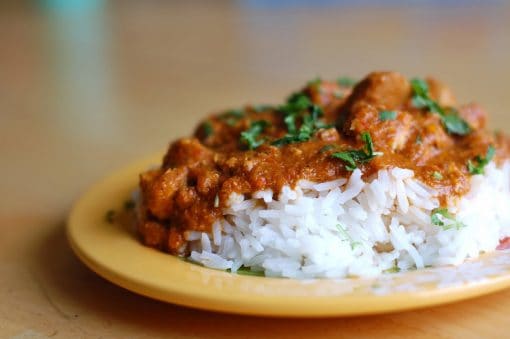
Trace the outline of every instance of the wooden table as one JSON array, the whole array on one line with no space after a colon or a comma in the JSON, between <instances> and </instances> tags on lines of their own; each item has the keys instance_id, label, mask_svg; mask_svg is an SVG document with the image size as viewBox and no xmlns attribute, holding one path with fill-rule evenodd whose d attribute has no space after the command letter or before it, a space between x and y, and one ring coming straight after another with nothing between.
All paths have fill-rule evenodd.
<instances>
[{"instance_id":1,"label":"wooden table","mask_svg":"<svg viewBox=\"0 0 510 339\"><path fill-rule=\"evenodd\" d=\"M509 336L510 290L456 304L396 314L342 319L299 320L255 318L198 311L157 302L134 294L113 285L88 270L71 252L64 235L65 219L74 200L95 181L115 169L155 151L164 149L170 139L190 133L196 121L209 112L246 103L277 103L307 80L319 76L334 78L344 74L360 77L371 70L385 69L398 70L409 76L434 74L452 86L461 102L473 99L482 103L492 114L491 128L510 129L510 120L506 116L510 101L509 89L510 75L510 5L490 4L480 7L443 6L358 6L321 4L316 7L269 6L257 1L183 4L116 2L104 7L91 1L80 4L74 1L76 7L36 7L0 6L0 193L0 338L56 338L243 337L401 337L468 338Z\"/></svg>"}]
</instances>

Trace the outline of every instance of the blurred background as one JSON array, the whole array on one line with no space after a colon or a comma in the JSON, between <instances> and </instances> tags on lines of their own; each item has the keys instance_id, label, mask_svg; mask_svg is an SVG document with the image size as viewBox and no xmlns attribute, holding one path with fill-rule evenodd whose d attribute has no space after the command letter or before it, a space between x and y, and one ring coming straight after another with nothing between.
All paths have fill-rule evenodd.
<instances>
[{"instance_id":1,"label":"blurred background","mask_svg":"<svg viewBox=\"0 0 510 339\"><path fill-rule=\"evenodd\" d=\"M491 127L510 128L510 120L505 117L510 103L507 83L510 78L510 4L505 1L397 1L302 0L160 1L47 0L20 2L4 0L0 6L0 175L16 180L2 180L0 189L10 193L10 203L0 208L12 212L25 209L27 191L41 212L58 211L63 215L73 200L93 181L124 164L164 148L171 139L190 133L200 118L211 112L250 103L277 103L308 80L319 76L325 79L346 75L359 78L374 70L397 70L409 76L433 75L450 85L461 102L476 101L488 109L492 118Z\"/></svg>"},{"instance_id":2,"label":"blurred background","mask_svg":"<svg viewBox=\"0 0 510 339\"><path fill-rule=\"evenodd\" d=\"M166 148L170 140L189 134L201 118L212 112L251 103L280 103L290 93L312 78L335 79L343 75L359 78L374 70L397 70L410 77L432 75L450 85L460 102L477 101L491 113L490 127L510 131L510 67L510 1L328 0L160 1L52 0L26 1L0 0L0 193L0 338L25 333L15 338L135 337L133 333L146 333L146 337L186 336L191 330L205 337L218 332L218 322L232 322L232 316L206 313L158 303L115 287L86 269L72 254L65 237L65 220L72 204L91 184L119 167ZM431 337L459 337L473 336L472 328L502 329L485 321L488 312L498 313L500 325L506 322L504 297L499 294L452 306L373 318L299 321L264 320L236 317L240 325L223 329L233 337L271 325L273 335L334 335L349 327L354 335L363 329L366 336L393 334L397 326L402 337L411 337L425 327Z\"/></svg>"}]
</instances>

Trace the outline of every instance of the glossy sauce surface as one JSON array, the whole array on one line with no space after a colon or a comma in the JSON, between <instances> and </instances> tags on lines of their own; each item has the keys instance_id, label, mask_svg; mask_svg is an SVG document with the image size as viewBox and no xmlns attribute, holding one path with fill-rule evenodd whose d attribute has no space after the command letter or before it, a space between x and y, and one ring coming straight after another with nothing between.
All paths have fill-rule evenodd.
<instances>
[{"instance_id":1,"label":"glossy sauce surface","mask_svg":"<svg viewBox=\"0 0 510 339\"><path fill-rule=\"evenodd\" d=\"M335 153L361 150L367 153L367 141L362 138L363 134L369 134L376 155L366 162L356 162L356 166L362 170L364 178L370 178L381 169L397 167L412 169L418 179L437 190L442 204L465 194L469 189L470 172L467 165L469 161L476 164L476 157L485 157L490 146L496 148L495 161L507 158L509 144L506 137L485 130L487 113L476 104L458 105L449 89L434 79L426 79L430 97L441 107L455 110L459 117L469 125L469 133L462 135L451 133L445 126L440 115L413 103L414 90L408 79L395 72L377 72L369 75L353 87L337 82L314 80L297 93L308 98L312 105L296 116L296 128L303 126L305 116L310 116L314 106L321 110L320 121L307 140L281 144L281 140L290 134L284 106L248 106L241 110L228 111L213 115L199 125L193 137L179 139L171 144L160 168L142 173L139 178L143 201L138 228L145 244L176 254L186 254L185 230L209 231L214 220L221 217L221 208L225 206L231 193L249 194L264 189L270 189L277 194L284 185L294 186L300 179L321 182L349 176L352 170L346 161L335 157ZM265 126L253 136L256 144L251 144L242 136L261 120Z\"/></svg>"}]
</instances>

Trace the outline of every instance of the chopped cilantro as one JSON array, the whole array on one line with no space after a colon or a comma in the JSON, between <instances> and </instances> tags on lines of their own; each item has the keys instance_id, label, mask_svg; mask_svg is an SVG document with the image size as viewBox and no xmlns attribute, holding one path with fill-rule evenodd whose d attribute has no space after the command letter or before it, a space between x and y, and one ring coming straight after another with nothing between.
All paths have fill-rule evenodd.
<instances>
[{"instance_id":1,"label":"chopped cilantro","mask_svg":"<svg viewBox=\"0 0 510 339\"><path fill-rule=\"evenodd\" d=\"M495 154L495 148L491 145L489 145L486 155L483 157L479 155L475 157L474 162L468 159L467 166L469 173L474 175L479 174L484 174L484 168L493 158ZM476 162L476 164L473 163Z\"/></svg>"},{"instance_id":2,"label":"chopped cilantro","mask_svg":"<svg viewBox=\"0 0 510 339\"><path fill-rule=\"evenodd\" d=\"M415 142L415 144L420 145L422 144L422 139L421 135L417 135Z\"/></svg>"},{"instance_id":3,"label":"chopped cilantro","mask_svg":"<svg viewBox=\"0 0 510 339\"><path fill-rule=\"evenodd\" d=\"M323 153L335 148L335 145L329 144L324 146L318 151L321 153Z\"/></svg>"},{"instance_id":4,"label":"chopped cilantro","mask_svg":"<svg viewBox=\"0 0 510 339\"><path fill-rule=\"evenodd\" d=\"M432 211L431 216L431 220L432 224L440 227L444 230L447 230L455 228L458 230L459 229L466 226L464 223L457 221L453 215L449 212L447 208L437 208Z\"/></svg>"},{"instance_id":5,"label":"chopped cilantro","mask_svg":"<svg viewBox=\"0 0 510 339\"><path fill-rule=\"evenodd\" d=\"M451 108L443 108L430 97L428 84L422 79L415 78L411 80L411 87L413 92L412 103L415 108L425 108L431 112L439 115L443 125L447 132L451 134L462 135L470 134L471 129L467 122L460 117L455 109Z\"/></svg>"},{"instance_id":6,"label":"chopped cilantro","mask_svg":"<svg viewBox=\"0 0 510 339\"><path fill-rule=\"evenodd\" d=\"M219 116L219 119L223 121L228 125L231 126L235 126L239 120L240 120L244 117L245 113L243 110L239 109L233 109L235 110L230 110Z\"/></svg>"},{"instance_id":7,"label":"chopped cilantro","mask_svg":"<svg viewBox=\"0 0 510 339\"><path fill-rule=\"evenodd\" d=\"M337 82L338 84L343 87L352 87L358 82L354 79L350 77L344 76L339 78L338 77Z\"/></svg>"},{"instance_id":8,"label":"chopped cilantro","mask_svg":"<svg viewBox=\"0 0 510 339\"><path fill-rule=\"evenodd\" d=\"M439 180L443 179L443 177L441 173L437 171L435 171L432 173L432 177L437 180Z\"/></svg>"},{"instance_id":9,"label":"chopped cilantro","mask_svg":"<svg viewBox=\"0 0 510 339\"><path fill-rule=\"evenodd\" d=\"M452 109L447 109L445 114L441 116L444 125L449 133L459 135L465 135L470 133L471 129L467 122L461 118L456 110Z\"/></svg>"},{"instance_id":10,"label":"chopped cilantro","mask_svg":"<svg viewBox=\"0 0 510 339\"><path fill-rule=\"evenodd\" d=\"M257 276L261 276L261 277L265 276L264 272L262 271L254 271L249 267L242 266L235 272L240 275Z\"/></svg>"},{"instance_id":11,"label":"chopped cilantro","mask_svg":"<svg viewBox=\"0 0 510 339\"><path fill-rule=\"evenodd\" d=\"M285 113L289 113L287 112L292 111L294 112L297 111L299 112L305 110L310 106L312 105L312 103L310 99L306 94L300 92L294 93L293 93L288 99L286 104L279 109Z\"/></svg>"},{"instance_id":12,"label":"chopped cilantro","mask_svg":"<svg viewBox=\"0 0 510 339\"><path fill-rule=\"evenodd\" d=\"M252 108L255 112L259 113L267 111L272 109L274 108L270 105L264 104L261 104L257 105L253 105Z\"/></svg>"},{"instance_id":13,"label":"chopped cilantro","mask_svg":"<svg viewBox=\"0 0 510 339\"><path fill-rule=\"evenodd\" d=\"M343 94L340 92L334 92L334 94L333 94L336 99L341 99L343 98Z\"/></svg>"},{"instance_id":14,"label":"chopped cilantro","mask_svg":"<svg viewBox=\"0 0 510 339\"><path fill-rule=\"evenodd\" d=\"M364 132L360 135L365 144L364 148L359 150L350 150L333 153L332 157L340 159L345 162L345 168L350 171L356 170L358 163L365 163L371 160L382 153L378 152L374 152L373 147L373 143L370 135L368 132Z\"/></svg>"},{"instance_id":15,"label":"chopped cilantro","mask_svg":"<svg viewBox=\"0 0 510 339\"><path fill-rule=\"evenodd\" d=\"M233 109L228 111L223 115L229 116L233 116L238 118L242 118L243 117L245 113L244 110L240 109Z\"/></svg>"},{"instance_id":16,"label":"chopped cilantro","mask_svg":"<svg viewBox=\"0 0 510 339\"><path fill-rule=\"evenodd\" d=\"M322 83L322 79L319 77L314 78L316 79L311 80L306 84L309 86L314 87L318 86Z\"/></svg>"},{"instance_id":17,"label":"chopped cilantro","mask_svg":"<svg viewBox=\"0 0 510 339\"><path fill-rule=\"evenodd\" d=\"M124 209L127 210L132 210L135 206L135 202L133 200L129 199L124 202Z\"/></svg>"},{"instance_id":18,"label":"chopped cilantro","mask_svg":"<svg viewBox=\"0 0 510 339\"><path fill-rule=\"evenodd\" d=\"M278 108L284 115L284 121L287 127L288 133L295 133L297 129L296 124L296 120L297 116L305 110L309 108L312 104L311 100L305 94L301 93L295 93L290 96L285 105Z\"/></svg>"},{"instance_id":19,"label":"chopped cilantro","mask_svg":"<svg viewBox=\"0 0 510 339\"><path fill-rule=\"evenodd\" d=\"M343 237L344 238L343 241L349 241L350 245L352 250L358 246L362 245L361 244L360 242L356 241L354 241L347 231L339 224L336 224L336 227Z\"/></svg>"},{"instance_id":20,"label":"chopped cilantro","mask_svg":"<svg viewBox=\"0 0 510 339\"><path fill-rule=\"evenodd\" d=\"M247 144L249 149L251 150L255 149L264 143L263 139L259 139L260 134L264 131L265 128L269 126L268 121L264 120L260 120L251 123L249 129L241 133L241 141Z\"/></svg>"},{"instance_id":21,"label":"chopped cilantro","mask_svg":"<svg viewBox=\"0 0 510 339\"><path fill-rule=\"evenodd\" d=\"M116 214L114 210L108 210L105 215L105 219L108 223L112 224L114 222L115 216Z\"/></svg>"},{"instance_id":22,"label":"chopped cilantro","mask_svg":"<svg viewBox=\"0 0 510 339\"><path fill-rule=\"evenodd\" d=\"M396 273L400 272L400 268L399 267L395 265L395 266L392 267L386 270L383 271L386 273Z\"/></svg>"},{"instance_id":23,"label":"chopped cilantro","mask_svg":"<svg viewBox=\"0 0 510 339\"><path fill-rule=\"evenodd\" d=\"M206 137L207 137L211 136L214 132L213 126L212 125L210 121L207 121L202 124L202 128L204 132Z\"/></svg>"},{"instance_id":24,"label":"chopped cilantro","mask_svg":"<svg viewBox=\"0 0 510 339\"><path fill-rule=\"evenodd\" d=\"M397 115L397 112L395 111L384 110L379 113L379 120L382 121L395 120Z\"/></svg>"},{"instance_id":25,"label":"chopped cilantro","mask_svg":"<svg viewBox=\"0 0 510 339\"><path fill-rule=\"evenodd\" d=\"M287 129L287 134L283 137L272 142L273 145L279 146L297 142L303 142L311 139L318 129L323 128L329 128L330 126L319 120L323 113L322 109L318 106L312 103L308 96L302 93L294 93L288 100L287 104L278 108L284 115L283 119ZM297 124L298 120L301 120L301 124L298 128Z\"/></svg>"}]
</instances>

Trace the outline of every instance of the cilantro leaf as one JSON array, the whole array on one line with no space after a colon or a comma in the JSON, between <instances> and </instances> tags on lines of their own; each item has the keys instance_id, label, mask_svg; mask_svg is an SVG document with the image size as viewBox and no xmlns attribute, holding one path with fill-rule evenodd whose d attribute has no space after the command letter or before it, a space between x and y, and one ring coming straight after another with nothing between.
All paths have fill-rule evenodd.
<instances>
[{"instance_id":1,"label":"cilantro leaf","mask_svg":"<svg viewBox=\"0 0 510 339\"><path fill-rule=\"evenodd\" d=\"M357 167L359 163L365 163L371 160L377 156L382 154L378 152L374 152L372 139L368 132L364 132L360 135L365 144L364 148L359 150L348 150L334 153L330 156L342 160L345 164L345 168L349 171L354 171Z\"/></svg>"},{"instance_id":2,"label":"cilantro leaf","mask_svg":"<svg viewBox=\"0 0 510 339\"><path fill-rule=\"evenodd\" d=\"M274 108L270 105L264 104L260 104L258 105L253 105L252 108L255 112L259 113L264 112L270 110L271 110Z\"/></svg>"},{"instance_id":3,"label":"cilantro leaf","mask_svg":"<svg viewBox=\"0 0 510 339\"><path fill-rule=\"evenodd\" d=\"M250 267L242 266L241 267L237 269L236 274L242 275L253 276L257 276L264 277L265 275L263 271L258 271L252 270ZM226 270L229 271L230 271L230 269Z\"/></svg>"},{"instance_id":4,"label":"cilantro leaf","mask_svg":"<svg viewBox=\"0 0 510 339\"><path fill-rule=\"evenodd\" d=\"M469 124L459 116L457 111L452 108L444 109L435 101L430 97L428 84L423 79L415 78L410 81L413 94L412 101L413 106L420 109L425 108L431 112L439 115L442 123L446 131L451 134L461 135L461 136L469 134L471 131Z\"/></svg>"},{"instance_id":5,"label":"cilantro leaf","mask_svg":"<svg viewBox=\"0 0 510 339\"><path fill-rule=\"evenodd\" d=\"M379 120L382 121L395 120L397 115L397 113L396 111L384 110L380 112L379 113Z\"/></svg>"},{"instance_id":6,"label":"cilantro leaf","mask_svg":"<svg viewBox=\"0 0 510 339\"><path fill-rule=\"evenodd\" d=\"M420 145L421 145L423 140L422 139L421 135L417 135L415 142L415 144Z\"/></svg>"},{"instance_id":7,"label":"cilantro leaf","mask_svg":"<svg viewBox=\"0 0 510 339\"><path fill-rule=\"evenodd\" d=\"M322 109L317 105L313 104L309 97L303 93L294 93L288 100L287 104L278 108L284 115L283 119L287 129L287 134L283 137L272 142L273 145L280 146L297 142L303 142L311 139L318 129L332 127L319 120L323 115ZM298 128L298 121L301 121L301 125Z\"/></svg>"},{"instance_id":8,"label":"cilantro leaf","mask_svg":"<svg viewBox=\"0 0 510 339\"><path fill-rule=\"evenodd\" d=\"M314 87L318 86L322 83L322 79L319 77L314 78L316 79L310 80L307 84L307 86Z\"/></svg>"},{"instance_id":9,"label":"cilantro leaf","mask_svg":"<svg viewBox=\"0 0 510 339\"><path fill-rule=\"evenodd\" d=\"M126 210L130 210L134 209L136 205L135 201L134 201L130 199L124 202L124 209Z\"/></svg>"},{"instance_id":10,"label":"cilantro leaf","mask_svg":"<svg viewBox=\"0 0 510 339\"><path fill-rule=\"evenodd\" d=\"M106 222L110 223L110 224L114 223L116 215L116 214L115 210L111 209L106 212L104 217Z\"/></svg>"},{"instance_id":11,"label":"cilantro leaf","mask_svg":"<svg viewBox=\"0 0 510 339\"><path fill-rule=\"evenodd\" d=\"M285 113L294 112L299 112L305 110L310 106L312 105L312 103L310 99L307 95L303 93L298 92L293 94L288 98L287 103L283 106L279 109Z\"/></svg>"},{"instance_id":12,"label":"cilantro leaf","mask_svg":"<svg viewBox=\"0 0 510 339\"><path fill-rule=\"evenodd\" d=\"M329 144L324 146L318 151L321 153L323 153L335 148L335 145L331 144Z\"/></svg>"},{"instance_id":13,"label":"cilantro leaf","mask_svg":"<svg viewBox=\"0 0 510 339\"><path fill-rule=\"evenodd\" d=\"M245 113L243 110L239 109L232 109L234 110L230 110L219 116L219 119L223 121L228 125L231 126L235 126L239 120L240 120L244 117Z\"/></svg>"},{"instance_id":14,"label":"cilantro leaf","mask_svg":"<svg viewBox=\"0 0 510 339\"><path fill-rule=\"evenodd\" d=\"M341 77L337 79L337 81L338 84L343 87L353 87L357 82L358 81L350 77L344 76Z\"/></svg>"},{"instance_id":15,"label":"cilantro leaf","mask_svg":"<svg viewBox=\"0 0 510 339\"><path fill-rule=\"evenodd\" d=\"M396 273L400 272L400 268L396 265L388 269L384 270L384 273Z\"/></svg>"},{"instance_id":16,"label":"cilantro leaf","mask_svg":"<svg viewBox=\"0 0 510 339\"><path fill-rule=\"evenodd\" d=\"M356 247L361 245L361 243L357 241L354 241L352 237L350 235L340 224L336 224L336 227L343 237L344 239L342 240L347 241L349 241L351 248L351 250L354 250Z\"/></svg>"},{"instance_id":17,"label":"cilantro leaf","mask_svg":"<svg viewBox=\"0 0 510 339\"><path fill-rule=\"evenodd\" d=\"M214 134L214 129L210 121L207 121L202 124L202 128L206 137L208 137Z\"/></svg>"},{"instance_id":18,"label":"cilantro leaf","mask_svg":"<svg viewBox=\"0 0 510 339\"><path fill-rule=\"evenodd\" d=\"M449 112L442 116L442 121L448 132L452 134L465 135L470 133L470 128L467 122L461 118L455 110L450 110Z\"/></svg>"},{"instance_id":19,"label":"cilantro leaf","mask_svg":"<svg viewBox=\"0 0 510 339\"><path fill-rule=\"evenodd\" d=\"M436 171L435 170L432 174L432 177L437 180L442 180L443 178L442 174L440 172Z\"/></svg>"},{"instance_id":20,"label":"cilantro leaf","mask_svg":"<svg viewBox=\"0 0 510 339\"><path fill-rule=\"evenodd\" d=\"M447 230L455 228L458 230L459 229L466 226L464 223L457 221L453 215L449 212L447 208L437 208L432 211L431 216L431 220L432 224L440 227L444 230Z\"/></svg>"},{"instance_id":21,"label":"cilantro leaf","mask_svg":"<svg viewBox=\"0 0 510 339\"><path fill-rule=\"evenodd\" d=\"M350 150L352 151L337 152L331 155L335 158L341 159L342 160L346 163L345 165L346 169L350 171L354 171L357 167L356 160L360 159L359 152L361 152L362 151ZM363 157L364 153L364 152L360 153Z\"/></svg>"},{"instance_id":22,"label":"cilantro leaf","mask_svg":"<svg viewBox=\"0 0 510 339\"><path fill-rule=\"evenodd\" d=\"M241 133L241 141L247 144L249 149L251 150L255 149L264 143L263 140L258 138L265 128L269 126L269 122L265 120L260 120L251 123L249 129Z\"/></svg>"},{"instance_id":23,"label":"cilantro leaf","mask_svg":"<svg viewBox=\"0 0 510 339\"><path fill-rule=\"evenodd\" d=\"M470 160L468 160L467 164L468 172L473 175L480 174L484 174L484 167L492 160L495 155L495 148L491 145L490 144L486 153L485 157L480 156L476 156L474 160L477 163L475 164Z\"/></svg>"},{"instance_id":24,"label":"cilantro leaf","mask_svg":"<svg viewBox=\"0 0 510 339\"><path fill-rule=\"evenodd\" d=\"M421 97L423 98L428 97L428 93L429 89L427 82L423 79L418 78L414 78L410 80L410 82L411 86L416 97Z\"/></svg>"}]
</instances>

